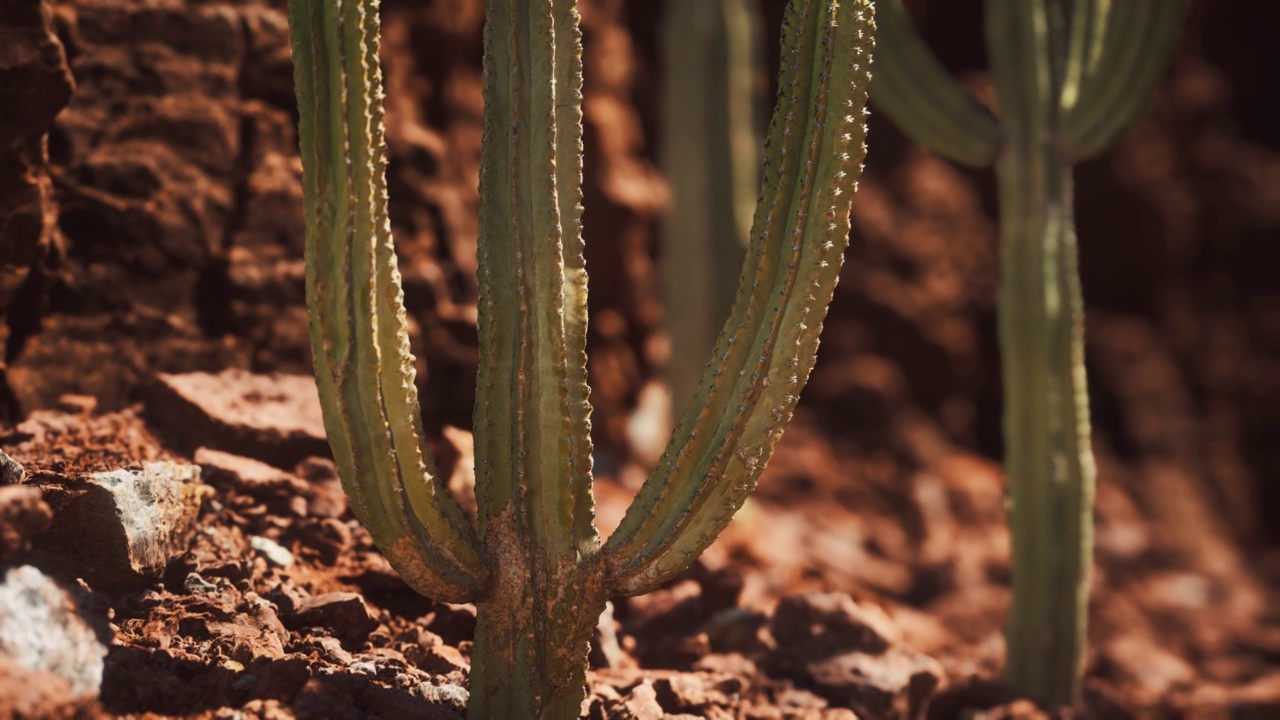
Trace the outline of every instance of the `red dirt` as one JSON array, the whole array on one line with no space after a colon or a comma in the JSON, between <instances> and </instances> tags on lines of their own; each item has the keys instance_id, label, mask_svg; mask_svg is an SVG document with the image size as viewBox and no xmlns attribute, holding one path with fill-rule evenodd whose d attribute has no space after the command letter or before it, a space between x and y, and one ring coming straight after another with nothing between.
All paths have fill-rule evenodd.
<instances>
[{"instance_id":1,"label":"red dirt","mask_svg":"<svg viewBox=\"0 0 1280 720\"><path fill-rule=\"evenodd\" d=\"M283 1L13 0L0 8L0 107L23 109L0 118L0 330L5 346L0 386L1 448L49 483L161 459L196 459L216 494L204 503L191 544L162 574L128 589L88 593L64 567L60 577L88 618L114 627L98 700L78 700L53 676L25 673L0 656L0 713L44 717L461 717L475 610L420 598L401 583L350 515L315 431L314 399L270 373L309 373L301 259L301 195ZM854 208L855 235L812 381L755 498L698 564L669 587L642 598L616 599L593 654L591 717L850 718L1034 717L1036 712L998 684L1009 574L999 455L999 382L993 308L997 278L992 177L951 166L909 145L887 121L873 114L867 172ZM1280 453L1273 434L1280 425L1280 307L1273 244L1280 235L1280 114L1261 55L1280 16L1273 0L1199 1L1154 107L1112 152L1079 168L1077 193L1099 483L1086 717L1280 717ZM481 100L479 0L386 0L383 7L391 202L427 424L450 487L465 497L476 355L474 265ZM653 399L665 347L655 265L666 186L656 169L659 3L583 0L586 47L586 205L599 525L614 527L652 451L634 422L642 398ZM938 55L979 93L986 93L978 0L910 2ZM0 488L0 564L35 563L48 509L29 494ZM783 0L766 0L772 54ZM260 410L274 393L279 416ZM275 392L244 390L244 377Z\"/></svg>"}]
</instances>

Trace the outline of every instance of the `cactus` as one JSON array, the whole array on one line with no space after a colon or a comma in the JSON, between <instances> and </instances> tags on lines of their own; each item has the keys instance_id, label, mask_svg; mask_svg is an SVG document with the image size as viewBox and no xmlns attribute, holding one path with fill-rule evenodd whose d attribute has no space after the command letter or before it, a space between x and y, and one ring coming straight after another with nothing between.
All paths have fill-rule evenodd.
<instances>
[{"instance_id":1,"label":"cactus","mask_svg":"<svg viewBox=\"0 0 1280 720\"><path fill-rule=\"evenodd\" d=\"M758 4L756 0L667 1L663 26L663 115L662 166L671 184L672 206L664 224L661 266L671 350L667 373L675 413L682 412L696 390L702 366L733 303L752 219L758 184L760 152L754 93L760 62Z\"/></svg>"},{"instance_id":2,"label":"cactus","mask_svg":"<svg viewBox=\"0 0 1280 720\"><path fill-rule=\"evenodd\" d=\"M590 425L585 368L586 282L580 221L582 133L580 40L576 0L488 0L485 28L484 115L479 256L481 358L475 412L478 532L444 488L425 453L404 309L386 210L376 2L372 0L290 0L291 34L299 108L307 235L307 290L316 374L330 443L354 511L409 586L435 599L476 602L478 617L472 666L470 718L577 718L584 695L587 642L608 595L645 593L674 576L711 542L752 490L812 369L820 326L835 286L849 229L850 198L861 168L873 24L870 0L793 0L784 25L780 87L751 237L736 302L697 392L654 475L647 480L618 530L602 545L593 524Z\"/></svg>"},{"instance_id":3,"label":"cactus","mask_svg":"<svg viewBox=\"0 0 1280 720\"><path fill-rule=\"evenodd\" d=\"M1013 550L1013 598L1007 628L1006 678L1014 686L1046 705L1069 705L1078 698L1085 635L1094 474L1084 364L1082 303L1072 205L1072 165L1101 151L1138 117L1167 65L1189 2L1183 0L986 0L986 40L1000 117L996 118L952 80L914 32L902 0L878 2L880 37L872 99L912 138L941 155L970 166L995 166L1000 204L1001 286L998 307L1004 390L1005 459Z\"/></svg>"}]
</instances>

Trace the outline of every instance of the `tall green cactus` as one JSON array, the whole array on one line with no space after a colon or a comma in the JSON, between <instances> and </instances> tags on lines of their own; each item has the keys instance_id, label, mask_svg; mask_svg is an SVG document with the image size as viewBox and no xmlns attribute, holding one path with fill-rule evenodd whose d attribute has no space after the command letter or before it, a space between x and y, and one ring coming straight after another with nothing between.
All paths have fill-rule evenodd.
<instances>
[{"instance_id":1,"label":"tall green cactus","mask_svg":"<svg viewBox=\"0 0 1280 720\"><path fill-rule=\"evenodd\" d=\"M1086 625L1087 585L1092 549L1092 510L1094 475L1084 363L1082 305L1072 204L1072 166L1106 148L1141 112L1166 67L1189 0L986 0L986 41L1000 113L999 121L950 78L913 30L902 0L879 0L880 39L872 98L911 137L939 154L971 166L995 166L1000 202L1001 279L999 322L1004 388L1004 426L1013 558L1013 599L1007 626L1006 678L1016 687L1050 706L1072 704L1078 696Z\"/></svg>"},{"instance_id":2,"label":"tall green cactus","mask_svg":"<svg viewBox=\"0 0 1280 720\"><path fill-rule=\"evenodd\" d=\"M760 140L754 98L760 64L758 0L667 0L663 24L663 111L661 165L671 185L672 205L664 224L661 264L671 350L667 371L675 412L682 412L693 396L703 369L702 365L733 305L759 184Z\"/></svg>"},{"instance_id":3,"label":"tall green cactus","mask_svg":"<svg viewBox=\"0 0 1280 720\"><path fill-rule=\"evenodd\" d=\"M780 88L753 228L737 299L701 384L658 469L642 489L618 531L602 546L593 524L588 392L585 371L586 284L580 219L582 143L580 38L575 0L488 0L485 29L484 116L479 257L481 359L475 412L478 533L439 481L424 450L402 296L386 212L376 0L290 0L307 222L307 286L316 373L330 441L353 509L405 580L419 592L443 600L476 602L478 612L469 713L473 718L577 718L583 697L589 636L608 595L646 593L679 572L713 540L755 485L812 369L820 326L834 289L849 229L850 198L861 168L873 24L870 0L794 0L784 25Z\"/></svg>"}]
</instances>

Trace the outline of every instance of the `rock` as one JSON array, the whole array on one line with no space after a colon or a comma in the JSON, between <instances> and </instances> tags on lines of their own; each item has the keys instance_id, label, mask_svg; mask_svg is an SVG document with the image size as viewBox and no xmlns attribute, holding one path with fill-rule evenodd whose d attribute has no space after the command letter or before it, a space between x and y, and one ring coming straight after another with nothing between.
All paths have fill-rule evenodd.
<instances>
[{"instance_id":1,"label":"rock","mask_svg":"<svg viewBox=\"0 0 1280 720\"><path fill-rule=\"evenodd\" d=\"M0 450L0 485L14 485L22 483L25 478L25 471L22 465L2 450Z\"/></svg>"},{"instance_id":2,"label":"rock","mask_svg":"<svg viewBox=\"0 0 1280 720\"><path fill-rule=\"evenodd\" d=\"M0 652L0 678L24 690L20 693L5 692L0 700L0 717L46 717L62 715L50 711L50 705L84 704L93 700L99 692L110 635L105 618L91 618L74 593L69 593L34 567L22 566L8 570L0 587ZM5 714L4 704L16 705L12 714Z\"/></svg>"},{"instance_id":3,"label":"rock","mask_svg":"<svg viewBox=\"0 0 1280 720\"><path fill-rule=\"evenodd\" d=\"M202 469L204 481L214 486L234 488L238 492L254 498L264 503L273 511L296 514L305 514L309 487L307 483L293 474L257 460L201 446L194 454L194 460Z\"/></svg>"},{"instance_id":4,"label":"rock","mask_svg":"<svg viewBox=\"0 0 1280 720\"><path fill-rule=\"evenodd\" d=\"M167 462L146 463L140 471L120 470L87 474L62 483L42 482L38 485L55 518L51 528L34 541L36 556L58 572L83 579L96 589L113 590L135 588L160 578L171 559L187 551L201 504L211 490L199 482L200 470L197 466Z\"/></svg>"},{"instance_id":5,"label":"rock","mask_svg":"<svg viewBox=\"0 0 1280 720\"><path fill-rule=\"evenodd\" d=\"M55 408L62 412L73 415L92 415L99 405L97 397L90 395L67 393L57 398Z\"/></svg>"},{"instance_id":6,"label":"rock","mask_svg":"<svg viewBox=\"0 0 1280 720\"><path fill-rule=\"evenodd\" d=\"M294 624L299 627L324 627L330 629L338 637L349 643L363 642L380 623L358 594L347 592L331 592L309 598L301 602L296 608L293 616Z\"/></svg>"},{"instance_id":7,"label":"rock","mask_svg":"<svg viewBox=\"0 0 1280 720\"><path fill-rule=\"evenodd\" d=\"M883 611L873 605L861 606L844 593L812 593L783 598L775 609L771 629L779 645L812 656L817 656L856 651L878 654L888 649L891 644L900 640L897 629Z\"/></svg>"},{"instance_id":8,"label":"rock","mask_svg":"<svg viewBox=\"0 0 1280 720\"><path fill-rule=\"evenodd\" d=\"M57 210L54 189L48 170L47 132L70 98L74 84L68 68L64 48L54 33L49 1L41 0L13 0L3 5L4 49L0 56L0 106L6 109L0 118L0 318L6 316L19 291L31 275L57 253ZM8 338L8 324L0 321L0 341ZM10 407L3 410L12 413L19 409Z\"/></svg>"},{"instance_id":9,"label":"rock","mask_svg":"<svg viewBox=\"0 0 1280 720\"><path fill-rule=\"evenodd\" d=\"M816 692L833 704L851 708L861 716L878 717L922 718L929 699L940 685L943 675L940 665L933 659L897 645L883 653L875 655L857 652L839 655L811 663L807 667L808 680Z\"/></svg>"},{"instance_id":10,"label":"rock","mask_svg":"<svg viewBox=\"0 0 1280 720\"><path fill-rule=\"evenodd\" d=\"M614 606L612 601L608 601L599 618L590 647L589 662L592 668L608 668L617 669L636 666L634 662L621 646L618 635L619 624L614 616Z\"/></svg>"},{"instance_id":11,"label":"rock","mask_svg":"<svg viewBox=\"0 0 1280 720\"><path fill-rule=\"evenodd\" d=\"M349 502L343 489L336 466L333 461L322 457L311 457L301 461L294 472L307 483L308 491L306 498L308 515L317 518L339 518L348 512Z\"/></svg>"},{"instance_id":12,"label":"rock","mask_svg":"<svg viewBox=\"0 0 1280 720\"><path fill-rule=\"evenodd\" d=\"M712 707L731 707L734 699L744 691L745 686L741 678L730 676L702 672L698 673L667 673L654 680L653 684L659 704L668 712L689 714L704 718Z\"/></svg>"},{"instance_id":13,"label":"rock","mask_svg":"<svg viewBox=\"0 0 1280 720\"><path fill-rule=\"evenodd\" d=\"M856 603L848 595L815 593L784 598L775 611L771 629L780 650L770 661L772 671L795 680L835 706L852 709L861 717L922 718L932 695L942 682L943 672L938 662L905 646L891 619L879 607Z\"/></svg>"},{"instance_id":14,"label":"rock","mask_svg":"<svg viewBox=\"0 0 1280 720\"><path fill-rule=\"evenodd\" d=\"M447 675L453 672L470 673L470 665L458 650L452 646L440 644L422 649L420 657L417 662L418 667L427 672L437 675Z\"/></svg>"},{"instance_id":15,"label":"rock","mask_svg":"<svg viewBox=\"0 0 1280 720\"><path fill-rule=\"evenodd\" d=\"M249 537L250 547L275 567L284 568L290 567L295 561L293 554L287 549L270 539L258 536Z\"/></svg>"},{"instance_id":16,"label":"rock","mask_svg":"<svg viewBox=\"0 0 1280 720\"><path fill-rule=\"evenodd\" d=\"M226 452L236 452L281 468L291 468L310 456L329 456L329 451L317 392L313 378L307 375L257 374L231 368L218 374L198 372L174 375L159 373L149 390L147 408L164 434L176 447L192 452L201 445Z\"/></svg>"},{"instance_id":17,"label":"rock","mask_svg":"<svg viewBox=\"0 0 1280 720\"><path fill-rule=\"evenodd\" d=\"M47 529L52 521L52 513L48 505L42 501L39 489L23 486L0 486L0 563L14 555L30 550L32 539Z\"/></svg>"},{"instance_id":18,"label":"rock","mask_svg":"<svg viewBox=\"0 0 1280 720\"><path fill-rule=\"evenodd\" d=\"M446 683L440 684L423 683L417 687L417 694L429 702L447 707L461 714L465 714L466 708L469 701L469 692L466 688L459 685Z\"/></svg>"},{"instance_id":19,"label":"rock","mask_svg":"<svg viewBox=\"0 0 1280 720\"><path fill-rule=\"evenodd\" d=\"M90 416L45 410L34 411L7 436L15 442L7 445L7 452L25 468L26 483L38 485L44 482L65 483L68 479L91 473L110 471L142 463L179 459L164 449L134 408L119 412Z\"/></svg>"},{"instance_id":20,"label":"rock","mask_svg":"<svg viewBox=\"0 0 1280 720\"><path fill-rule=\"evenodd\" d=\"M634 720L662 720L665 714L662 707L659 703L654 685L646 679L632 689L622 705L627 713L624 717Z\"/></svg>"},{"instance_id":21,"label":"rock","mask_svg":"<svg viewBox=\"0 0 1280 720\"><path fill-rule=\"evenodd\" d=\"M465 640L469 640L474 637L476 625L476 608L472 603L458 604L436 602L434 611L425 618L423 622L431 631L441 637L446 643L456 645Z\"/></svg>"}]
</instances>

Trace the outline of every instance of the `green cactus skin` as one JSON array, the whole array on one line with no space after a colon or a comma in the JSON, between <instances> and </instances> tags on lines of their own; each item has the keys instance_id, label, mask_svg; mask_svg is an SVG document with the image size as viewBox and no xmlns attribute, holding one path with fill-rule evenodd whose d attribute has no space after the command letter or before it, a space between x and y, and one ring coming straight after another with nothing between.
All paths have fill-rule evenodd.
<instances>
[{"instance_id":1,"label":"green cactus skin","mask_svg":"<svg viewBox=\"0 0 1280 720\"><path fill-rule=\"evenodd\" d=\"M430 468L424 451L400 285L386 212L376 0L290 0L307 222L307 278L314 357L326 427L352 507L408 584L427 596L478 605L469 716L478 719L577 719L584 696L588 641L608 596L648 591L681 570L714 539L753 488L807 379L848 238L850 203L865 151L865 110L874 27L870 0L793 0L784 23L784 60L756 215L736 302L698 391L655 476L647 482L617 533L602 547L592 520L590 419L585 359L586 279L580 218L582 157L581 43L576 0L488 0L485 30L484 114L479 261L481 359L475 413L478 534Z\"/></svg>"},{"instance_id":2,"label":"green cactus skin","mask_svg":"<svg viewBox=\"0 0 1280 720\"><path fill-rule=\"evenodd\" d=\"M691 399L721 327L732 309L758 192L761 135L755 107L755 86L761 66L757 0L668 0L663 23L663 94L663 131L661 164L671 186L672 205L664 221L661 266L671 351L666 374L671 389L674 413L681 414Z\"/></svg>"},{"instance_id":3,"label":"green cactus skin","mask_svg":"<svg viewBox=\"0 0 1280 720\"><path fill-rule=\"evenodd\" d=\"M946 157L971 164L994 164L1000 201L1001 284L998 311L1004 390L1005 457L1013 556L1013 598L1006 629L1006 678L1015 687L1048 706L1072 705L1079 696L1085 638L1095 470L1092 454L1084 361L1083 313L1072 202L1073 164L1105 149L1142 111L1168 63L1187 9L1185 0L986 0L986 35L992 78L1000 108L1000 131L993 134L977 110L953 115L959 86L944 76L918 37L903 41L909 20L900 0L881 0L882 30L873 98L914 139ZM914 107L923 107L931 123L900 115ZM911 92L913 106L898 100Z\"/></svg>"}]
</instances>

